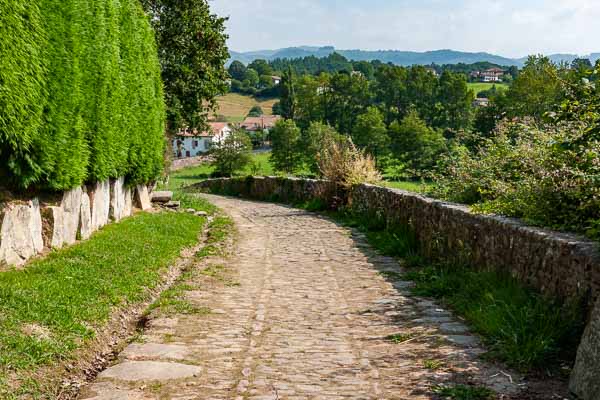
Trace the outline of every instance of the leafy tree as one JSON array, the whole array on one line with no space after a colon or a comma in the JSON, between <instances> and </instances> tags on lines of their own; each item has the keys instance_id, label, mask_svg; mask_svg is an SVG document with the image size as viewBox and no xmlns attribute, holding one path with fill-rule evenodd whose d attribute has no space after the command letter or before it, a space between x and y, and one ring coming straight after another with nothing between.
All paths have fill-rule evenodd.
<instances>
[{"instance_id":1,"label":"leafy tree","mask_svg":"<svg viewBox=\"0 0 600 400\"><path fill-rule=\"evenodd\" d=\"M243 82L245 87L257 87L259 83L259 77L258 72L251 68L248 68L245 73Z\"/></svg>"},{"instance_id":2,"label":"leafy tree","mask_svg":"<svg viewBox=\"0 0 600 400\"><path fill-rule=\"evenodd\" d=\"M340 141L344 139L342 135L341 135L328 125L318 122L312 122L308 128L302 133L301 147L305 164L309 167L310 171L316 174L319 173L319 154L326 144L332 141Z\"/></svg>"},{"instance_id":3,"label":"leafy tree","mask_svg":"<svg viewBox=\"0 0 600 400\"><path fill-rule=\"evenodd\" d=\"M411 110L407 115L400 123L396 121L392 123L389 129L389 133L392 143L391 147L393 154L405 164L412 175L417 177L422 176L425 171L433 169L438 159L445 149L445 139L440 131L429 127L419 116L415 110Z\"/></svg>"},{"instance_id":4,"label":"leafy tree","mask_svg":"<svg viewBox=\"0 0 600 400\"><path fill-rule=\"evenodd\" d=\"M353 132L354 125L358 116L364 112L369 105L371 99L369 83L363 76L346 74L342 73L331 77L328 87L324 88L327 100L327 110L326 121L340 132L349 135Z\"/></svg>"},{"instance_id":5,"label":"leafy tree","mask_svg":"<svg viewBox=\"0 0 600 400\"><path fill-rule=\"evenodd\" d=\"M509 115L513 117L526 116L533 117L539 120L543 117L545 113L550 111L563 100L564 95L559 74L560 74L559 68L546 57L542 56L530 56L524 67L507 92L507 111Z\"/></svg>"},{"instance_id":6,"label":"leafy tree","mask_svg":"<svg viewBox=\"0 0 600 400\"><path fill-rule=\"evenodd\" d=\"M274 103L272 107L272 114L275 115L282 115L283 111L281 107L281 103L278 101Z\"/></svg>"},{"instance_id":7,"label":"leafy tree","mask_svg":"<svg viewBox=\"0 0 600 400\"><path fill-rule=\"evenodd\" d=\"M293 120L287 119L278 121L271 133L272 148L271 161L276 170L288 173L293 173L300 165L302 161L301 152L299 151L300 147L301 131L296 125Z\"/></svg>"},{"instance_id":8,"label":"leafy tree","mask_svg":"<svg viewBox=\"0 0 600 400\"><path fill-rule=\"evenodd\" d=\"M375 78L376 82L374 88L375 100L380 106L384 112L386 124L390 124L392 121L401 119L405 116L409 103L407 92L406 82L408 77L408 73L407 69L400 67L388 65L382 65L375 73Z\"/></svg>"},{"instance_id":9,"label":"leafy tree","mask_svg":"<svg viewBox=\"0 0 600 400\"><path fill-rule=\"evenodd\" d=\"M436 126L446 128L457 130L469 127L472 115L472 103L474 99L473 91L469 90L465 76L461 74L450 73L446 71L440 76L438 93L436 97L441 107L440 111L436 118Z\"/></svg>"},{"instance_id":10,"label":"leafy tree","mask_svg":"<svg viewBox=\"0 0 600 400\"><path fill-rule=\"evenodd\" d=\"M259 78L259 86L263 89L268 89L273 87L274 86L273 82L272 77L271 75L261 75Z\"/></svg>"},{"instance_id":11,"label":"leafy tree","mask_svg":"<svg viewBox=\"0 0 600 400\"><path fill-rule=\"evenodd\" d=\"M249 136L242 130L238 129L234 129L232 133L228 136L220 143L216 144L213 149L215 173L220 176L232 176L237 172L243 170L252 161L251 153L252 145Z\"/></svg>"},{"instance_id":12,"label":"leafy tree","mask_svg":"<svg viewBox=\"0 0 600 400\"><path fill-rule=\"evenodd\" d=\"M252 107L248 114L249 117L259 117L263 115L264 115L264 113L261 107L257 105Z\"/></svg>"},{"instance_id":13,"label":"leafy tree","mask_svg":"<svg viewBox=\"0 0 600 400\"><path fill-rule=\"evenodd\" d=\"M235 60L231 64L228 69L228 72L232 79L242 82L245 78L246 71L247 69L245 65L239 61Z\"/></svg>"},{"instance_id":14,"label":"leafy tree","mask_svg":"<svg viewBox=\"0 0 600 400\"><path fill-rule=\"evenodd\" d=\"M382 113L375 107L368 107L366 112L358 116L352 135L353 142L360 148L362 148L375 157L378 157L387 153L390 142L387 132Z\"/></svg>"},{"instance_id":15,"label":"leafy tree","mask_svg":"<svg viewBox=\"0 0 600 400\"><path fill-rule=\"evenodd\" d=\"M259 76L263 76L264 75L269 76L269 77L273 75L273 71L271 67L267 61L262 59L257 59L250 64L249 63L248 68L254 69L258 74Z\"/></svg>"},{"instance_id":16,"label":"leafy tree","mask_svg":"<svg viewBox=\"0 0 600 400\"><path fill-rule=\"evenodd\" d=\"M225 63L229 56L226 41L228 37L225 33L225 20L212 13L207 0L141 0L144 6L156 33L166 98L168 128L171 133L183 127L202 128L209 113L215 110L216 106L215 96L227 92Z\"/></svg>"}]
</instances>

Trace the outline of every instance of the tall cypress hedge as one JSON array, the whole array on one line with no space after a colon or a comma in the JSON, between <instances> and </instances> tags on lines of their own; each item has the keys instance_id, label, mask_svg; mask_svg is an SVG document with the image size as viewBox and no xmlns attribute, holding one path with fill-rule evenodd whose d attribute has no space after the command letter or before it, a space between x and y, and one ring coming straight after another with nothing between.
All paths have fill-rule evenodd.
<instances>
[{"instance_id":1,"label":"tall cypress hedge","mask_svg":"<svg viewBox=\"0 0 600 400\"><path fill-rule=\"evenodd\" d=\"M10 187L60 190L72 188L83 183L124 176L132 183L148 182L159 175L163 166L165 114L160 69L154 35L148 19L137 0L0 0L0 186L6 181Z\"/></svg>"}]
</instances>

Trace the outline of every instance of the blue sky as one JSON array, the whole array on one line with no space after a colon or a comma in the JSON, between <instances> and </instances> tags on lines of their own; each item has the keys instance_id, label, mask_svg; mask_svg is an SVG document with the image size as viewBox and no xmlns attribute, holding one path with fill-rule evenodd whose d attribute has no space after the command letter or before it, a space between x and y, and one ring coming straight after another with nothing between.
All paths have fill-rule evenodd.
<instances>
[{"instance_id":1,"label":"blue sky","mask_svg":"<svg viewBox=\"0 0 600 400\"><path fill-rule=\"evenodd\" d=\"M237 51L268 49L302 45L332 45L340 49L390 49L424 51L449 48L466 51L485 51L512 57L519 57L535 53L569 53L586 54L590 52L600 52L600 0L228 0L209 0L213 11L220 15L229 17L230 49Z\"/></svg>"}]
</instances>

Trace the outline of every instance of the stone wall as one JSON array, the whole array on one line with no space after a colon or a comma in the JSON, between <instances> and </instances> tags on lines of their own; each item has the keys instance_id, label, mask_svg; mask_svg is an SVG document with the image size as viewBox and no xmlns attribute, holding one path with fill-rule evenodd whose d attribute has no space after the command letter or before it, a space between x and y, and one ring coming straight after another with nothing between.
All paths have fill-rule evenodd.
<instances>
[{"instance_id":1,"label":"stone wall","mask_svg":"<svg viewBox=\"0 0 600 400\"><path fill-rule=\"evenodd\" d=\"M96 231L111 221L118 221L132 214L133 210L133 196L132 189L126 186L123 178L114 180L99 182L89 187L78 187L60 194L57 200L54 195L29 200L8 202L0 211L0 265L12 265L19 266L25 264L27 260L49 248L58 248L75 243L79 239L86 240ZM150 204L147 188L139 185L135 190L136 207L147 210Z\"/></svg>"},{"instance_id":2,"label":"stone wall","mask_svg":"<svg viewBox=\"0 0 600 400\"><path fill-rule=\"evenodd\" d=\"M254 199L290 203L305 203L316 198L332 209L344 207L369 218L379 220L388 226L399 225L411 227L424 254L431 257L457 258L475 267L501 270L511 274L527 285L555 298L587 301L587 310L593 310L587 317L587 327L582 337L570 383L571 391L583 400L599 400L600 386L600 252L598 244L581 237L528 226L517 220L495 216L474 214L465 206L443 202L408 192L369 185L360 185L347 191L330 182L267 177L259 178L216 179L202 182L193 186L197 189Z\"/></svg>"}]
</instances>

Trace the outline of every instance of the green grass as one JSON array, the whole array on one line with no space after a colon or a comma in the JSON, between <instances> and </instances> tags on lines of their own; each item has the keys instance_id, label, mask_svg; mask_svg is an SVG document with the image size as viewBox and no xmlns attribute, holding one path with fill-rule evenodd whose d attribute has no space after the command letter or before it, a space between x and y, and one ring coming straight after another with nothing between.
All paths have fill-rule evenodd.
<instances>
[{"instance_id":1,"label":"green grass","mask_svg":"<svg viewBox=\"0 0 600 400\"><path fill-rule=\"evenodd\" d=\"M423 193L423 194L431 192L433 188L433 183L429 182L402 181L385 181L381 184L383 186L395 189L405 190L406 191L418 193Z\"/></svg>"},{"instance_id":2,"label":"green grass","mask_svg":"<svg viewBox=\"0 0 600 400\"><path fill-rule=\"evenodd\" d=\"M498 90L508 90L509 85L502 83L488 83L478 82L476 83L468 83L468 88L473 90L475 95L480 92L483 91L491 89L494 85L495 85Z\"/></svg>"},{"instance_id":3,"label":"green grass","mask_svg":"<svg viewBox=\"0 0 600 400\"><path fill-rule=\"evenodd\" d=\"M438 386L433 389L434 393L444 399L457 400L491 400L495 398L495 393L489 389L484 387L461 385L454 386Z\"/></svg>"},{"instance_id":4,"label":"green grass","mask_svg":"<svg viewBox=\"0 0 600 400\"><path fill-rule=\"evenodd\" d=\"M577 307L562 306L526 288L509 275L491 271L479 271L463 266L442 264L411 269L406 278L415 282L414 294L440 299L468 321L473 330L481 335L489 350L488 355L505 362L510 366L524 372L534 369L542 370L552 364L558 365L565 355L564 350L576 348L577 331L581 329L580 312Z\"/></svg>"},{"instance_id":5,"label":"green grass","mask_svg":"<svg viewBox=\"0 0 600 400\"><path fill-rule=\"evenodd\" d=\"M147 297L148 289L156 287L161 280L161 275L179 255L181 250L196 243L205 220L186 213L163 213L153 214L141 213L116 224L108 225L87 241L52 253L46 258L33 262L24 270L14 270L0 274L0 378L9 371L25 373L37 367L68 359L95 334L95 329L104 326L114 308L142 301ZM37 335L29 335L32 326ZM3 385L0 381L0 395Z\"/></svg>"}]
</instances>

